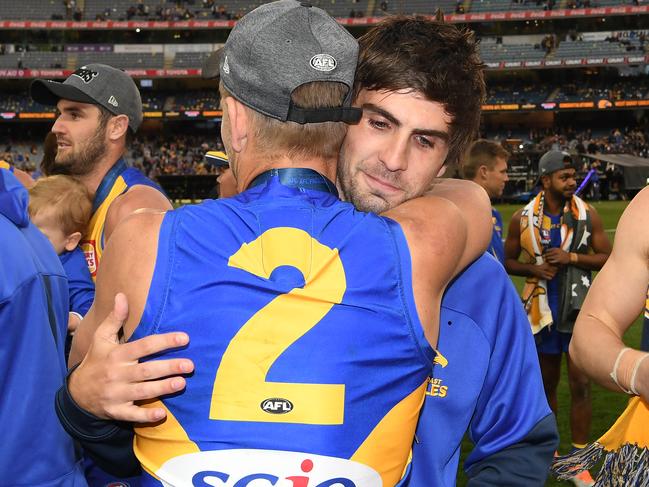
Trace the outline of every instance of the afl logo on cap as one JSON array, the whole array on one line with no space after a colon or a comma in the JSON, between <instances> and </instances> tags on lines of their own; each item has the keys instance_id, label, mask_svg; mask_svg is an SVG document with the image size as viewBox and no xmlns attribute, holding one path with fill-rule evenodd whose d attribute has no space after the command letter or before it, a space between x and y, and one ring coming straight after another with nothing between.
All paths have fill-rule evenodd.
<instances>
[{"instance_id":1,"label":"afl logo on cap","mask_svg":"<svg viewBox=\"0 0 649 487\"><path fill-rule=\"evenodd\" d=\"M326 72L331 71L335 69L337 65L336 61L331 55L325 54L317 54L311 58L310 63L311 67L317 70Z\"/></svg>"}]
</instances>

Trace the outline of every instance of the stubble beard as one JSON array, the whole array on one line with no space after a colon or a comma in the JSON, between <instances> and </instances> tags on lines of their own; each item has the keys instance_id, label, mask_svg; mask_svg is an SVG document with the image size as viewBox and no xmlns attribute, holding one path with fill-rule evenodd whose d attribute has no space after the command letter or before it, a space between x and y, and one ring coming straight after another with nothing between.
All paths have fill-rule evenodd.
<instances>
[{"instance_id":1,"label":"stubble beard","mask_svg":"<svg viewBox=\"0 0 649 487\"><path fill-rule=\"evenodd\" d=\"M106 127L99 127L95 133L80 149L69 154L57 154L52 173L73 176L84 176L92 172L97 162L103 157L106 152L105 136L106 132Z\"/></svg>"}]
</instances>

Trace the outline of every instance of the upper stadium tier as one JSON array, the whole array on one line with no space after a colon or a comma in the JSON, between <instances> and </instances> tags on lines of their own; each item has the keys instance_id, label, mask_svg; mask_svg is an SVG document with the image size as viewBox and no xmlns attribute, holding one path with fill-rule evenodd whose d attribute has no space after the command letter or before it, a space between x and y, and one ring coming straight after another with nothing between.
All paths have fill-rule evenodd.
<instances>
[{"instance_id":1,"label":"upper stadium tier","mask_svg":"<svg viewBox=\"0 0 649 487\"><path fill-rule=\"evenodd\" d=\"M263 2L251 0L229 0L225 3L214 0L205 0L162 2L158 0L144 0L140 2L133 0L89 0L72 2L68 0L23 0L0 2L0 29L70 29L131 29L135 27L158 29L173 27L185 29L232 28L237 19ZM385 15L395 13L433 15L439 8L450 22L474 22L537 19L556 19L644 14L649 13L649 7L638 0L395 0L313 0L311 3L326 10L346 25L365 25L377 22Z\"/></svg>"},{"instance_id":2,"label":"upper stadium tier","mask_svg":"<svg viewBox=\"0 0 649 487\"><path fill-rule=\"evenodd\" d=\"M216 43L170 44L134 44L0 44L0 78L32 78L37 77L64 78L83 65L94 62L107 64L123 69L135 78L182 77L200 77L201 67L209 54L222 45ZM649 61L649 43L643 31L602 31L569 34L561 38L555 34L536 34L498 37L488 36L481 39L480 52L487 69L496 70L556 68L570 68L592 66L617 66L645 64Z\"/></svg>"}]
</instances>

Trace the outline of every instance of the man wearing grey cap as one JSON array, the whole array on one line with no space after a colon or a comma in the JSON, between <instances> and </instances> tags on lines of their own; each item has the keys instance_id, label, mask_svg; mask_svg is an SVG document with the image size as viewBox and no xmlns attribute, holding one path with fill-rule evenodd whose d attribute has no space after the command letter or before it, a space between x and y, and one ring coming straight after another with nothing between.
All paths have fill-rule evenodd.
<instances>
[{"instance_id":1,"label":"man wearing grey cap","mask_svg":"<svg viewBox=\"0 0 649 487\"><path fill-rule=\"evenodd\" d=\"M226 44L221 69L223 115L222 136L240 195L157 215L139 213L118 228L107 247L88 328L79 331L80 350L87 348L93 333L114 332L123 322L126 337L139 338L174 330L186 331L192 341L182 353L196 364L191 379L172 378L175 395L165 396L140 411L143 421L157 419L154 425L135 428L135 451L145 471L144 485L211 485L216 480L244 485L259 479L274 484L281 478L305 485L395 485L401 478L412 442L416 420L434 355L441 295L449 279L485 249L490 237L489 201L479 188L461 182L450 195L458 204L434 195L417 198L385 213L389 218L359 212L338 200L335 185L336 163L346 124L358 122L361 110L350 107L358 49L357 41L322 10L290 0L260 6L237 23ZM70 377L69 390L75 392L75 372ZM160 362L148 362L154 375ZM163 356L177 358L178 351Z\"/></svg>"},{"instance_id":2,"label":"man wearing grey cap","mask_svg":"<svg viewBox=\"0 0 649 487\"><path fill-rule=\"evenodd\" d=\"M82 244L91 275L95 278L105 244L120 221L138 209L147 208L158 210L171 209L171 205L158 186L135 169L128 167L124 157L128 141L136 132L142 122L142 106L139 92L133 80L125 72L104 64L89 64L78 69L63 82L35 79L30 88L32 98L43 105L56 105L59 114L52 128L57 140L57 152L52 172L76 177L84 183L93 197L93 214Z\"/></svg>"},{"instance_id":3,"label":"man wearing grey cap","mask_svg":"<svg viewBox=\"0 0 649 487\"><path fill-rule=\"evenodd\" d=\"M159 210L171 209L171 205L158 186L134 168L128 167L124 157L128 140L135 134L142 121L142 108L140 94L133 80L123 71L104 64L89 64L78 69L62 83L48 80L35 80L31 87L31 97L41 104L57 106L59 113L51 132L56 135L57 149L52 172L76 177L87 187L93 198L93 213L81 244L90 273L95 280L105 245L119 222L135 211L144 208ZM90 462L86 463L86 475L90 485L104 485L119 480L103 472ZM131 478L128 483L136 486Z\"/></svg>"},{"instance_id":4,"label":"man wearing grey cap","mask_svg":"<svg viewBox=\"0 0 649 487\"><path fill-rule=\"evenodd\" d=\"M596 210L576 195L576 172L570 153L552 150L545 153L539 161L539 173L542 190L527 206L513 215L505 245L506 269L511 274L527 277L522 295L532 330L535 335L545 390L551 408L557 415L557 393L562 355L567 354L569 384L571 395L570 418L573 448L582 448L588 443L591 418L590 382L572 361L568 349L575 321L591 282L591 271L601 269L611 251L611 245ZM576 485L592 485L592 479L587 470L572 479Z\"/></svg>"}]
</instances>

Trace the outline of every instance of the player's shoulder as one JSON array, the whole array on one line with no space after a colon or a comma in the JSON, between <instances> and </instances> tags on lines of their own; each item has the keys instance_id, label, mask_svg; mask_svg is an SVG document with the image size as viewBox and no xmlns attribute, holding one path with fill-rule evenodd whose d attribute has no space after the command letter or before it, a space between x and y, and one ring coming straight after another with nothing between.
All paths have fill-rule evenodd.
<instances>
[{"instance_id":1,"label":"player's shoulder","mask_svg":"<svg viewBox=\"0 0 649 487\"><path fill-rule=\"evenodd\" d=\"M466 223L458 207L452 202L447 199L433 195L426 195L405 202L381 215L389 218L395 221L400 225L408 240L409 244L417 246L422 245L430 249L429 255L434 255L437 248L440 252L445 250L446 246L456 241L457 236L465 232Z\"/></svg>"},{"instance_id":2,"label":"player's shoulder","mask_svg":"<svg viewBox=\"0 0 649 487\"><path fill-rule=\"evenodd\" d=\"M153 238L157 239L160 226L164 218L165 212L151 209L141 209L133 212L121 220L111 235L110 241L110 245L114 248L126 251L131 254L140 247L146 247Z\"/></svg>"},{"instance_id":3,"label":"player's shoulder","mask_svg":"<svg viewBox=\"0 0 649 487\"><path fill-rule=\"evenodd\" d=\"M626 208L625 213L631 213L635 216L642 217L649 220L649 185L640 191L633 199Z\"/></svg>"}]
</instances>

